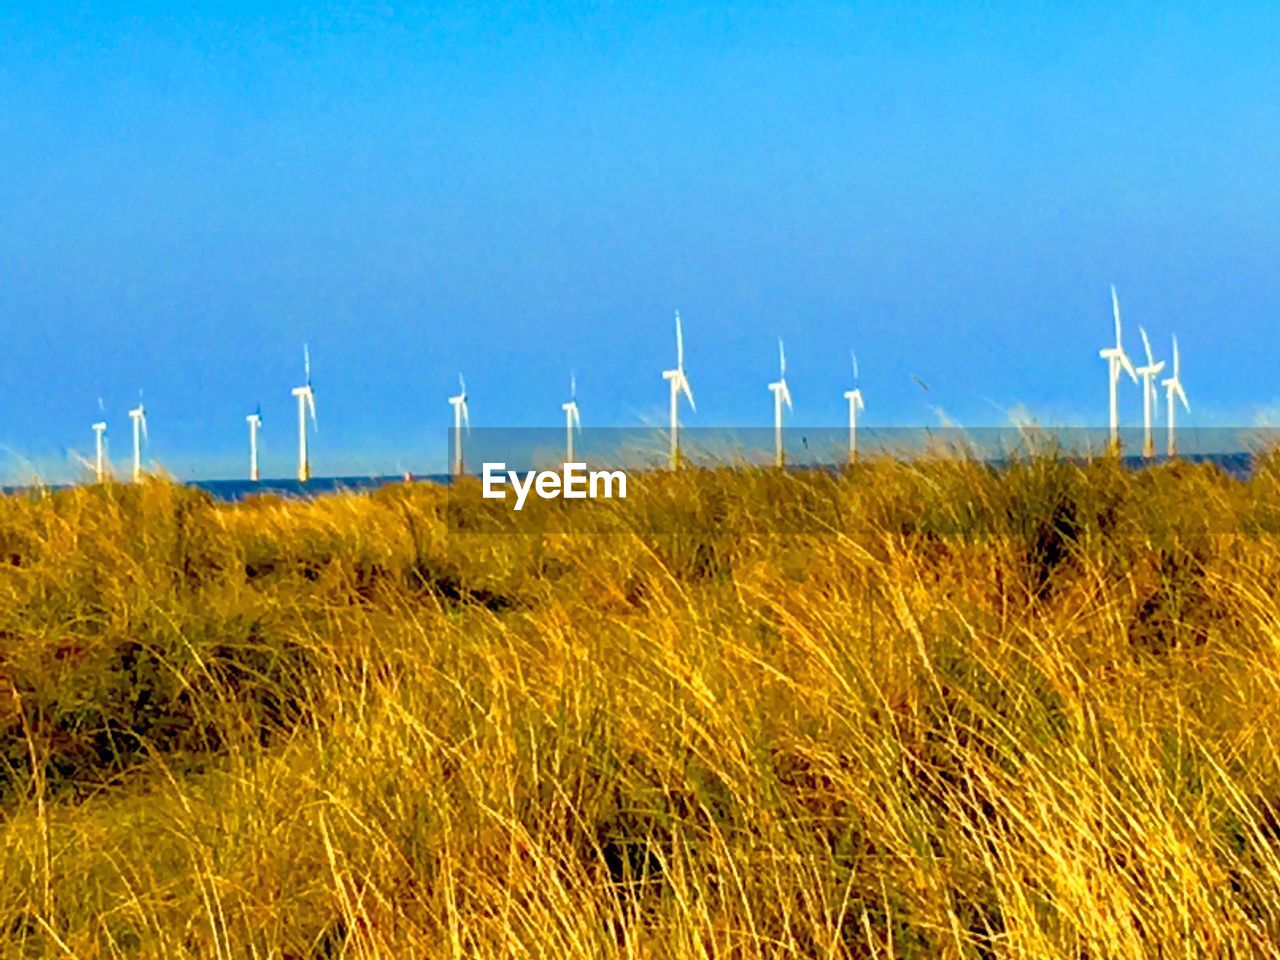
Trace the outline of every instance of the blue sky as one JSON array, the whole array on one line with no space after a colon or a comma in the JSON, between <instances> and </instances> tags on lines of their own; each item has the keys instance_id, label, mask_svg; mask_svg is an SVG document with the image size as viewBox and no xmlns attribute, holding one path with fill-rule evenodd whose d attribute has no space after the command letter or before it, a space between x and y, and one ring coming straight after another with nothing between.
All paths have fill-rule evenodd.
<instances>
[{"instance_id":1,"label":"blue sky","mask_svg":"<svg viewBox=\"0 0 1280 960\"><path fill-rule=\"evenodd\" d=\"M687 367L699 402L691 427L768 424L778 335L786 337L796 425L843 423L850 347L860 355L867 424L935 423L934 404L966 427L1005 423L1004 409L1025 407L1047 424L1105 424L1104 346L1110 331L1108 283L1118 284L1132 354L1142 322L1160 350L1178 333L1195 425L1247 425L1280 409L1280 190L1280 9L1266 4L433 4L429 6L249 4L8 4L0 9L0 445L0 476L11 477L29 460L49 476L68 472L69 450L88 451L102 396L117 458L127 453L127 410L144 389L156 459L179 476L233 476L243 469L246 413L262 402L266 472L290 472L302 341L311 342L321 429L314 443L316 473L438 469L444 463L449 395L465 370L477 425L557 425L571 367L587 425L625 425L662 417L675 307L686 317ZM1124 393L1125 422L1138 420L1139 392Z\"/></svg>"}]
</instances>

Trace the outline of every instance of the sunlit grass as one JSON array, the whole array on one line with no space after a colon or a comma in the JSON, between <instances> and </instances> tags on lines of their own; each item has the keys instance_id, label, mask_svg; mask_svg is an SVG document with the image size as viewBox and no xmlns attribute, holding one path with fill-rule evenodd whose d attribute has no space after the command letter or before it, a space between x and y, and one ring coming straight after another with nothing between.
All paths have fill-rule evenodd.
<instances>
[{"instance_id":1,"label":"sunlit grass","mask_svg":"<svg viewBox=\"0 0 1280 960\"><path fill-rule=\"evenodd\" d=\"M0 500L0 955L198 957L1033 957L1276 956L1280 946L1280 545L1280 471L1269 461L1245 484L1207 466L1169 465L1135 475L1106 460L1078 466L1042 457L995 470L974 461L864 462L844 475L692 470L646 477L626 501L597 505L612 534L591 535L554 521L532 535L429 483L305 501L263 499L230 506L162 480Z\"/></svg>"}]
</instances>

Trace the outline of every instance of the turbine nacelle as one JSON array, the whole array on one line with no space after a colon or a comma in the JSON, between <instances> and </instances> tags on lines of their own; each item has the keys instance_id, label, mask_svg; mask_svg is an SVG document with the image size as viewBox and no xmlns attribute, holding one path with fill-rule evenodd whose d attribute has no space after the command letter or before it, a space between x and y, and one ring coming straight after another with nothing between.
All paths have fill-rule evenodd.
<instances>
[{"instance_id":1,"label":"turbine nacelle","mask_svg":"<svg viewBox=\"0 0 1280 960\"><path fill-rule=\"evenodd\" d=\"M770 391L780 395L781 400L789 409L793 409L792 404L792 398L785 380L781 380L769 384L768 387Z\"/></svg>"},{"instance_id":2,"label":"turbine nacelle","mask_svg":"<svg viewBox=\"0 0 1280 960\"><path fill-rule=\"evenodd\" d=\"M692 409L696 412L696 405L689 382L682 369L663 371L663 379L673 383L673 389L676 394L683 393Z\"/></svg>"},{"instance_id":3,"label":"turbine nacelle","mask_svg":"<svg viewBox=\"0 0 1280 960\"><path fill-rule=\"evenodd\" d=\"M571 427L575 427L581 432L581 426L579 409L576 400L576 375L571 372L570 387L570 396L568 400L561 405L561 409L566 413L568 423Z\"/></svg>"},{"instance_id":4,"label":"turbine nacelle","mask_svg":"<svg viewBox=\"0 0 1280 960\"><path fill-rule=\"evenodd\" d=\"M457 395L449 397L449 402L455 409L455 415L460 425L464 424L469 428L469 414L467 402L467 393L464 380L461 374L459 375L460 391Z\"/></svg>"},{"instance_id":5,"label":"turbine nacelle","mask_svg":"<svg viewBox=\"0 0 1280 960\"><path fill-rule=\"evenodd\" d=\"M569 423L581 432L581 425L578 405L572 400L561 405L562 410L566 413Z\"/></svg>"},{"instance_id":6,"label":"turbine nacelle","mask_svg":"<svg viewBox=\"0 0 1280 960\"><path fill-rule=\"evenodd\" d=\"M1164 361L1158 362L1155 361L1151 348L1150 341L1144 328L1140 327L1140 333L1147 359L1146 365L1137 368L1136 372L1138 376L1151 378L1158 374L1164 369L1165 365Z\"/></svg>"},{"instance_id":7,"label":"turbine nacelle","mask_svg":"<svg viewBox=\"0 0 1280 960\"><path fill-rule=\"evenodd\" d=\"M143 404L139 403L137 407L128 411L128 415L132 420L137 421L143 437L149 439L145 409Z\"/></svg>"},{"instance_id":8,"label":"turbine nacelle","mask_svg":"<svg viewBox=\"0 0 1280 960\"><path fill-rule=\"evenodd\" d=\"M317 423L314 395L314 390L308 383L307 385L296 387L292 390L292 395L300 400L300 404L309 412L313 424Z\"/></svg>"},{"instance_id":9,"label":"turbine nacelle","mask_svg":"<svg viewBox=\"0 0 1280 960\"><path fill-rule=\"evenodd\" d=\"M1173 378L1169 378L1162 381L1162 386L1172 395L1176 396L1188 413L1190 412L1189 402L1186 394L1181 382Z\"/></svg>"},{"instance_id":10,"label":"turbine nacelle","mask_svg":"<svg viewBox=\"0 0 1280 960\"><path fill-rule=\"evenodd\" d=\"M1117 376L1120 369L1124 370L1136 384L1138 377L1137 371L1121 346L1120 348L1108 348L1100 350L1099 355L1103 359L1117 363Z\"/></svg>"}]
</instances>

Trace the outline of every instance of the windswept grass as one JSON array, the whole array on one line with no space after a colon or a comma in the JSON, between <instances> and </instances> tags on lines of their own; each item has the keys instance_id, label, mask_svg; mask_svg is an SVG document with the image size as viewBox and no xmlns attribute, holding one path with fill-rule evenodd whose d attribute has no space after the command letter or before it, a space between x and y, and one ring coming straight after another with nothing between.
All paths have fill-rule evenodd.
<instances>
[{"instance_id":1,"label":"windswept grass","mask_svg":"<svg viewBox=\"0 0 1280 960\"><path fill-rule=\"evenodd\" d=\"M429 484L299 502L265 499L227 506L162 480L0 500L0 956L153 957L1059 957L1068 958L1280 956L1280 462L1266 461L1246 484L1207 466L1176 464L1133 475L1106 460L1078 467L1043 456L995 470L972 461L866 462L842 476L752 470L654 475L604 511L614 533L594 536L549 524L533 535Z\"/></svg>"}]
</instances>

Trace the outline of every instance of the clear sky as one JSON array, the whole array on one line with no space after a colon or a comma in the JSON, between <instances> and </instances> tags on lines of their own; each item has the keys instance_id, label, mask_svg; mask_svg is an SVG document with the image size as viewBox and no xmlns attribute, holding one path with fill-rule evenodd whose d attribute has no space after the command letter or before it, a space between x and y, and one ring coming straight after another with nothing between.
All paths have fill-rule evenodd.
<instances>
[{"instance_id":1,"label":"clear sky","mask_svg":"<svg viewBox=\"0 0 1280 960\"><path fill-rule=\"evenodd\" d=\"M586 425L627 425L662 417L675 307L685 315L688 370L699 404L689 426L768 424L778 335L785 336L797 425L843 423L851 347L860 355L867 424L937 423L933 404L962 426L1001 424L1016 406L1051 424L1105 424L1110 282L1118 284L1131 355L1143 323L1162 354L1177 332L1195 424L1247 425L1280 409L1280 7L1261 3L518 4L10 3L0 6L0 441L6 479L31 459L48 475L68 472L69 451L89 451L102 396L117 459L127 454L128 409L144 389L156 459L180 476L233 476L242 471L246 413L263 404L266 473L290 472L302 341L310 341L321 426L314 446L316 474L440 469L458 371L465 371L476 425L558 425L572 367ZM1139 391L1123 393L1125 422L1138 420Z\"/></svg>"}]
</instances>

